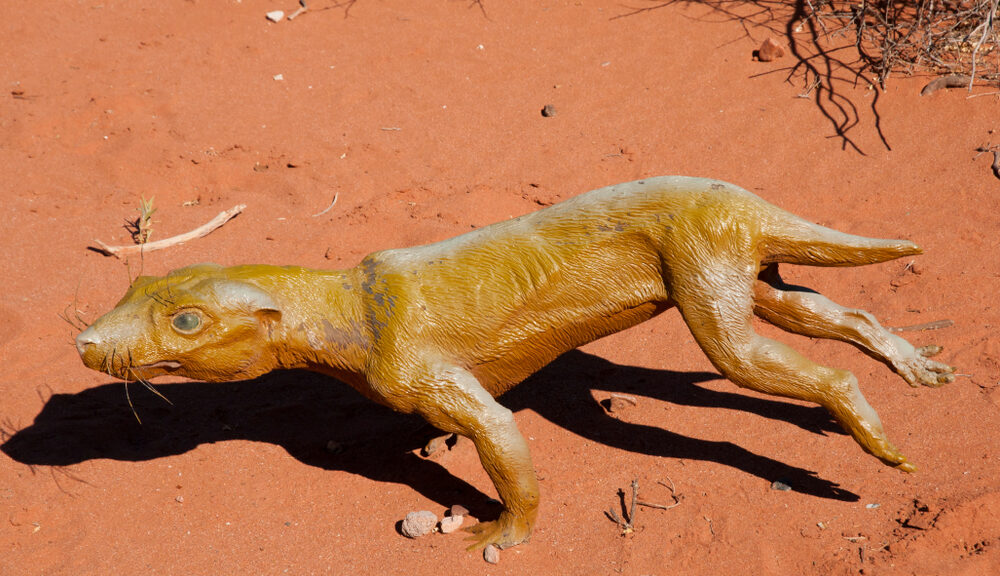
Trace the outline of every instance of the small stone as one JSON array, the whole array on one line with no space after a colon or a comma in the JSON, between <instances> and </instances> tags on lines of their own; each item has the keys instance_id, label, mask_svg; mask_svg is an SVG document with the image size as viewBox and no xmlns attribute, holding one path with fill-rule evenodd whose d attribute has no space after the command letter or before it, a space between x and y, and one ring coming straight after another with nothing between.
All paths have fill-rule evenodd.
<instances>
[{"instance_id":1,"label":"small stone","mask_svg":"<svg viewBox=\"0 0 1000 576\"><path fill-rule=\"evenodd\" d=\"M781 491L791 491L791 486L784 482L780 480L776 480L771 484L771 489Z\"/></svg>"},{"instance_id":2,"label":"small stone","mask_svg":"<svg viewBox=\"0 0 1000 576\"><path fill-rule=\"evenodd\" d=\"M544 117L552 117L556 115L556 110L554 106L550 104L546 104L541 111L541 115Z\"/></svg>"},{"instance_id":3,"label":"small stone","mask_svg":"<svg viewBox=\"0 0 1000 576\"><path fill-rule=\"evenodd\" d=\"M464 517L460 515L456 516L452 515L444 518L440 521L440 531L444 534L452 533L460 528L464 521Z\"/></svg>"},{"instance_id":4,"label":"small stone","mask_svg":"<svg viewBox=\"0 0 1000 576\"><path fill-rule=\"evenodd\" d=\"M469 514L469 510L465 507L459 504L456 504L450 507L450 516L465 516Z\"/></svg>"},{"instance_id":5,"label":"small stone","mask_svg":"<svg viewBox=\"0 0 1000 576\"><path fill-rule=\"evenodd\" d=\"M866 504L866 509L876 509L880 507L880 504L878 503L868 503L870 504Z\"/></svg>"},{"instance_id":6,"label":"small stone","mask_svg":"<svg viewBox=\"0 0 1000 576\"><path fill-rule=\"evenodd\" d=\"M401 526L401 531L403 535L409 538L417 538L433 532L438 522L436 515L429 511L408 512Z\"/></svg>"},{"instance_id":7,"label":"small stone","mask_svg":"<svg viewBox=\"0 0 1000 576\"><path fill-rule=\"evenodd\" d=\"M761 45L757 52L757 57L760 62L770 62L784 56L785 54L785 48L772 38L768 37Z\"/></svg>"},{"instance_id":8,"label":"small stone","mask_svg":"<svg viewBox=\"0 0 1000 576\"><path fill-rule=\"evenodd\" d=\"M420 453L422 457L428 458L432 458L442 455L440 454L447 450L447 440L449 436L440 436L433 438L422 448Z\"/></svg>"},{"instance_id":9,"label":"small stone","mask_svg":"<svg viewBox=\"0 0 1000 576\"><path fill-rule=\"evenodd\" d=\"M184 501L184 500L183 496L180 496L180 495L176 497L175 500L178 503L183 503Z\"/></svg>"},{"instance_id":10,"label":"small stone","mask_svg":"<svg viewBox=\"0 0 1000 576\"><path fill-rule=\"evenodd\" d=\"M485 547L483 554L484 560L488 563L493 564L497 564L499 560L500 553L499 548L492 544L490 544Z\"/></svg>"},{"instance_id":11,"label":"small stone","mask_svg":"<svg viewBox=\"0 0 1000 576\"><path fill-rule=\"evenodd\" d=\"M326 445L326 451L331 454L338 454L344 451L344 448L342 444L334 440L329 440Z\"/></svg>"},{"instance_id":12,"label":"small stone","mask_svg":"<svg viewBox=\"0 0 1000 576\"><path fill-rule=\"evenodd\" d=\"M277 81L281 81L285 78L283 78L283 74L277 74L273 76L273 80Z\"/></svg>"},{"instance_id":13,"label":"small stone","mask_svg":"<svg viewBox=\"0 0 1000 576\"><path fill-rule=\"evenodd\" d=\"M612 413L621 412L629 407L637 406L637 398L628 395L618 394L611 394L609 401L609 411Z\"/></svg>"},{"instance_id":14,"label":"small stone","mask_svg":"<svg viewBox=\"0 0 1000 576\"><path fill-rule=\"evenodd\" d=\"M273 22L278 22L282 20L284 16L284 12L280 10L271 11L266 13L266 18Z\"/></svg>"}]
</instances>

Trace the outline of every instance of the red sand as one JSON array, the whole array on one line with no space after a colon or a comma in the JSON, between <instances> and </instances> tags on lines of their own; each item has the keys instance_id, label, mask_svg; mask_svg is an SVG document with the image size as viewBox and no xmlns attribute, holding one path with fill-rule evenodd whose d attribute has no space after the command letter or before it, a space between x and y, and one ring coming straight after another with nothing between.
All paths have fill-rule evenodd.
<instances>
[{"instance_id":1,"label":"red sand","mask_svg":"<svg viewBox=\"0 0 1000 576\"><path fill-rule=\"evenodd\" d=\"M264 12L296 5L257 0L126 2L14 2L0 27L0 183L5 296L0 303L0 425L0 571L4 574L750 574L985 574L1000 571L1000 347L998 340L1000 185L975 147L1000 140L1000 103L995 95L969 99L960 89L919 97L925 79L892 79L884 92L840 82L840 105L856 107L857 124L838 137L839 111L798 96L808 84L800 75L784 81L795 55L764 64L750 55L770 33L695 5L676 5L617 19L628 7L604 1L472 4L442 0L357 0L348 11L319 0L295 21L267 22ZM58 316L75 308L90 320L115 304L132 277L202 261L347 267L372 250L438 240L605 185L658 174L710 176L734 182L803 217L853 233L915 239L927 253L913 261L846 270L788 269L788 277L899 326L950 318L954 327L908 335L916 344L939 343L963 375L942 390L911 389L890 371L846 345L781 335L817 361L854 371L894 441L921 469L907 476L869 458L817 408L744 392L716 375L674 312L566 356L505 396L532 448L543 492L540 519L531 542L503 552L496 567L465 551L462 533L407 540L396 529L406 512L464 504L479 518L496 514L493 489L468 441L429 461L416 455L427 434L418 421L371 404L340 383L307 373L282 374L239 384L160 383L172 407L133 384L130 391L142 425L132 416L121 383L83 368L71 343L76 331ZM154 241L187 231L237 203L249 205L243 214L206 238L124 263L85 249L94 241L129 243L122 220L135 217L141 196L156 198ZM669 478L682 500L668 511L640 507L634 533L624 536L604 514L635 478L646 501L670 504ZM615 391L635 396L638 405L610 416L601 405ZM774 479L790 484L792 491L771 490Z\"/></svg>"}]
</instances>

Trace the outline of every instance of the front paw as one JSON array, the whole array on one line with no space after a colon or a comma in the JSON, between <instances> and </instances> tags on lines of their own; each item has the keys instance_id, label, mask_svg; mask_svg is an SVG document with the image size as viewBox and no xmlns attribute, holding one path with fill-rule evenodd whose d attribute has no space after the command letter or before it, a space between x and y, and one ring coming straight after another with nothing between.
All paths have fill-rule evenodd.
<instances>
[{"instance_id":1,"label":"front paw","mask_svg":"<svg viewBox=\"0 0 1000 576\"><path fill-rule=\"evenodd\" d=\"M954 381L955 368L943 363L931 360L932 356L939 354L942 350L941 346L930 345L917 348L912 356L903 361L899 367L898 372L907 382L912 387L924 386L936 388Z\"/></svg>"},{"instance_id":2,"label":"front paw","mask_svg":"<svg viewBox=\"0 0 1000 576\"><path fill-rule=\"evenodd\" d=\"M475 542L466 549L472 551L484 548L491 543L501 550L528 541L532 527L529 521L504 511L496 521L482 522L465 529L472 534L467 540Z\"/></svg>"}]
</instances>

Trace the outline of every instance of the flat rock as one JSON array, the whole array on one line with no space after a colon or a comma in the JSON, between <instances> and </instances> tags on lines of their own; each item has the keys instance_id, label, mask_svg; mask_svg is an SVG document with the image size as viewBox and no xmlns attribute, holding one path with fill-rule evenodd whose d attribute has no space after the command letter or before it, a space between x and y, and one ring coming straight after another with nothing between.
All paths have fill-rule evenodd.
<instances>
[{"instance_id":1,"label":"flat rock","mask_svg":"<svg viewBox=\"0 0 1000 576\"><path fill-rule=\"evenodd\" d=\"M441 519L439 528L442 533L445 534L451 533L461 528L464 521L464 516L449 516Z\"/></svg>"}]
</instances>

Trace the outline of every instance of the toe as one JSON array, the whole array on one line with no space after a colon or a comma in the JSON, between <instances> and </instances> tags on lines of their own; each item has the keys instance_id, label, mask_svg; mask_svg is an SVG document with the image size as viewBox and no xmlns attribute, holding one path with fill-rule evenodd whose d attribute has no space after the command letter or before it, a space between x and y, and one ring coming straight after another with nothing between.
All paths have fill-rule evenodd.
<instances>
[{"instance_id":1,"label":"toe","mask_svg":"<svg viewBox=\"0 0 1000 576\"><path fill-rule=\"evenodd\" d=\"M936 345L928 345L917 348L917 353L921 356L927 358L932 357L940 353L944 349L940 346Z\"/></svg>"}]
</instances>

